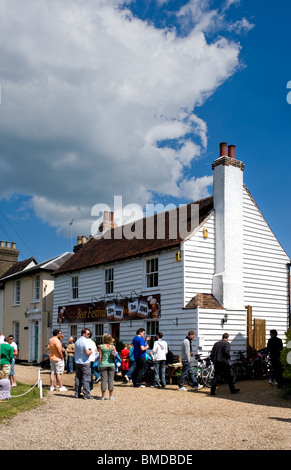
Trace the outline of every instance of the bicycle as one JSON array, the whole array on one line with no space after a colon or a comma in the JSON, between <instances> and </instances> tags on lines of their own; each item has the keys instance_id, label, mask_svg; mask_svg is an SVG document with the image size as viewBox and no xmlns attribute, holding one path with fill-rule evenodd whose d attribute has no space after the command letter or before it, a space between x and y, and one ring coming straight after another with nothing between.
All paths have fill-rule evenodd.
<instances>
[{"instance_id":1,"label":"bicycle","mask_svg":"<svg viewBox=\"0 0 291 470\"><path fill-rule=\"evenodd\" d=\"M238 351L236 354L238 355L238 360L233 363L231 367L235 374L238 380L251 379L263 379L267 377L270 372L270 368L265 349L257 351L253 350L251 357L247 359L242 351Z\"/></svg>"},{"instance_id":2,"label":"bicycle","mask_svg":"<svg viewBox=\"0 0 291 470\"><path fill-rule=\"evenodd\" d=\"M200 385L205 385L204 380L203 382L204 370L206 369L207 365L207 358L202 358L200 354L196 354L195 357L197 364L193 365L192 369L197 380ZM186 380L190 386L194 385L189 374Z\"/></svg>"},{"instance_id":3,"label":"bicycle","mask_svg":"<svg viewBox=\"0 0 291 470\"><path fill-rule=\"evenodd\" d=\"M215 373L215 366L213 362L212 362L210 358L207 358L208 364L208 366L203 369L202 376L202 380L205 386L209 388L211 388L212 383ZM230 372L232 379L233 385L236 381L236 375L234 370L230 367ZM221 376L220 381L220 383L226 383L224 379Z\"/></svg>"},{"instance_id":4,"label":"bicycle","mask_svg":"<svg viewBox=\"0 0 291 470\"><path fill-rule=\"evenodd\" d=\"M251 368L249 363L245 357L243 352L242 351L238 351L238 352L233 353L239 356L238 357L237 361L232 364L231 367L232 370L238 380L250 379L252 374Z\"/></svg>"}]
</instances>

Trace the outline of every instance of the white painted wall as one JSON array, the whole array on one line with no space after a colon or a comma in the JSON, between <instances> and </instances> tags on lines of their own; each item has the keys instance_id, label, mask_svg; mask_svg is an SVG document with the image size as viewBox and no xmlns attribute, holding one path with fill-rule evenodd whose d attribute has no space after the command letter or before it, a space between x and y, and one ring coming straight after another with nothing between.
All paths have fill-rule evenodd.
<instances>
[{"instance_id":1,"label":"white painted wall","mask_svg":"<svg viewBox=\"0 0 291 470\"><path fill-rule=\"evenodd\" d=\"M288 274L287 263L291 261L279 243L248 191L244 188L244 244L243 269L245 304L253 306L253 318L257 318L266 319L267 338L270 329L277 329L280 336L284 339L284 333L288 327Z\"/></svg>"}]
</instances>

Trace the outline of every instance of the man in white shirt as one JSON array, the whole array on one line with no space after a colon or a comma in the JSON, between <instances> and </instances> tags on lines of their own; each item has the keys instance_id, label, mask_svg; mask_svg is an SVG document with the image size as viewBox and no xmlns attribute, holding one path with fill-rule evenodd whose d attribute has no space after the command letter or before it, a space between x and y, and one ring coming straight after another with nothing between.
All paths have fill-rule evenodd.
<instances>
[{"instance_id":1,"label":"man in white shirt","mask_svg":"<svg viewBox=\"0 0 291 470\"><path fill-rule=\"evenodd\" d=\"M15 362L16 358L18 354L18 349L17 345L14 341L14 339L13 335L9 335L11 336L8 336L8 342L13 348L13 362L12 360L10 375L11 387L13 387L17 386L16 380L15 369L14 370Z\"/></svg>"},{"instance_id":2,"label":"man in white shirt","mask_svg":"<svg viewBox=\"0 0 291 470\"><path fill-rule=\"evenodd\" d=\"M90 399L91 397L90 391L91 373L91 366L90 357L93 351L91 350L92 344L89 340L91 332L88 328L84 328L81 333L80 338L76 341L75 346L75 365L76 369L75 382L75 398L81 398L81 390L83 386L83 399Z\"/></svg>"},{"instance_id":3,"label":"man in white shirt","mask_svg":"<svg viewBox=\"0 0 291 470\"><path fill-rule=\"evenodd\" d=\"M164 388L166 387L165 371L166 369L166 357L168 350L168 346L166 341L162 340L163 334L162 332L158 332L156 336L156 340L154 344L152 352L153 356L155 375L155 381L154 385L156 389L160 387L160 380L161 382L161 387Z\"/></svg>"}]
</instances>

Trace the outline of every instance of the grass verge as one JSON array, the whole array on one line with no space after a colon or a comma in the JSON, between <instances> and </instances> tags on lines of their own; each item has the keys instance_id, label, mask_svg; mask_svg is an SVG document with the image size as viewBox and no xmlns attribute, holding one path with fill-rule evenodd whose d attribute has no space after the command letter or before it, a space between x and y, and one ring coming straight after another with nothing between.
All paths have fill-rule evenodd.
<instances>
[{"instance_id":1,"label":"grass verge","mask_svg":"<svg viewBox=\"0 0 291 470\"><path fill-rule=\"evenodd\" d=\"M32 386L30 385L24 384L17 382L17 387L11 387L11 399L5 400L0 403L0 422L5 419L12 417L22 412L35 408L44 404L45 402L44 398L45 398L47 391L44 387L43 390L43 399L40 398L40 389L36 386L31 390Z\"/></svg>"}]
</instances>

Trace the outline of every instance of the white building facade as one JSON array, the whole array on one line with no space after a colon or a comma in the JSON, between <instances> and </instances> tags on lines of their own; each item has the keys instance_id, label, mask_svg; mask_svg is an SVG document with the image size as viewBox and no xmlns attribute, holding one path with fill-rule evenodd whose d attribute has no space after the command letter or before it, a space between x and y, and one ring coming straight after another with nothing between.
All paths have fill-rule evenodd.
<instances>
[{"instance_id":1,"label":"white building facade","mask_svg":"<svg viewBox=\"0 0 291 470\"><path fill-rule=\"evenodd\" d=\"M164 333L164 337L174 354L180 354L181 342L190 329L196 332L194 348L205 356L209 353L213 345L225 332L229 332L232 351L246 350L250 347L266 344L270 329L276 329L281 338L290 326L290 295L289 291L290 259L276 238L243 182L244 164L235 158L234 147L221 143L220 156L213 164L214 191L212 197L198 201L200 212L199 224L185 238L159 240L91 239L86 243L55 273L53 321L53 328L60 328L67 342L69 336L78 337L85 326L91 329L98 342L104 333L108 333L124 343L131 343L137 329L142 326L153 339L158 329ZM144 312L131 315L132 301L144 306ZM259 323L261 338L258 344L256 327Z\"/></svg>"}]
</instances>

